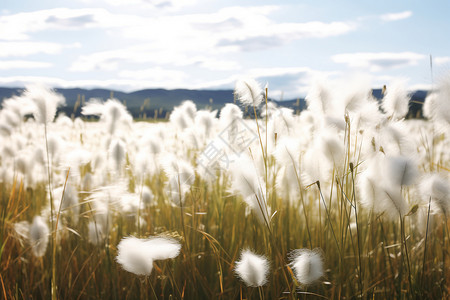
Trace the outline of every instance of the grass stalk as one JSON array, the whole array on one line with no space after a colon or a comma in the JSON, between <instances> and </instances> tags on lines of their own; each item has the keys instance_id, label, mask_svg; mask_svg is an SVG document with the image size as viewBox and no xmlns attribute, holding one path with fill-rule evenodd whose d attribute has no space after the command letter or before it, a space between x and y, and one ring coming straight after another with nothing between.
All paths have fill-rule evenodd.
<instances>
[{"instance_id":1,"label":"grass stalk","mask_svg":"<svg viewBox=\"0 0 450 300\"><path fill-rule=\"evenodd\" d=\"M426 263L427 245L428 239L429 221L430 216L431 200L431 196L429 199L427 212L427 216L426 229L424 247L424 252L422 266L422 271L421 282L422 290L424 287L425 269Z\"/></svg>"},{"instance_id":2,"label":"grass stalk","mask_svg":"<svg viewBox=\"0 0 450 300\"><path fill-rule=\"evenodd\" d=\"M49 153L48 139L47 128L47 124L48 123L44 122L44 135L46 148L47 166L48 185L50 204L51 229L52 234L52 238L50 244L51 249L53 249L55 245L55 238L54 234L55 229L54 222L54 218L53 214L54 210L53 206L52 187L51 163ZM51 296L52 300L57 300L57 287L55 281L56 268L54 258L52 254L51 265L52 274L51 277Z\"/></svg>"},{"instance_id":3,"label":"grass stalk","mask_svg":"<svg viewBox=\"0 0 450 300\"><path fill-rule=\"evenodd\" d=\"M333 227L330 214L325 200L323 196L319 181L316 182L316 183L318 187L320 195L321 198L324 205L325 210L327 215L328 222L330 226L332 233L334 239L339 253L339 256L342 257L342 252L338 241Z\"/></svg>"}]
</instances>

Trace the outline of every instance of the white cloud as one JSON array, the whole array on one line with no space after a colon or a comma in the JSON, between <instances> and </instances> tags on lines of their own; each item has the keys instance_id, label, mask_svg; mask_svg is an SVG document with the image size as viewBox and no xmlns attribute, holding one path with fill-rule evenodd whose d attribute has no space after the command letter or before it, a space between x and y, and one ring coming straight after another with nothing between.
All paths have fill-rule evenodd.
<instances>
[{"instance_id":1,"label":"white cloud","mask_svg":"<svg viewBox=\"0 0 450 300\"><path fill-rule=\"evenodd\" d=\"M134 14L115 13L99 8L86 8L80 9L58 8L0 16L0 39L16 41L0 48L0 56L24 56L38 53L59 54L64 46L55 43L33 42L36 44L21 44L17 41L31 40L33 33L49 31L83 31L87 34L93 29L99 29L96 33L100 39L111 37L120 45L131 45L111 50L93 52L82 55L71 64L69 71L112 71L125 68L134 68L126 63L139 64L145 63L160 66L194 66L209 70L224 71L239 70L240 66L235 62L233 52L262 50L281 46L291 41L306 38L322 38L344 34L356 28L355 24L348 22L323 22L291 23L274 21L270 15L280 7L276 6L236 7L223 8L214 13L186 14L158 14L149 18ZM165 4L175 7L184 5L182 0L158 0L154 1L132 0L137 2L157 6ZM124 0L103 0L112 4L120 5Z\"/></svg>"},{"instance_id":2,"label":"white cloud","mask_svg":"<svg viewBox=\"0 0 450 300\"><path fill-rule=\"evenodd\" d=\"M380 16L380 19L387 22L392 21L396 21L406 19L412 16L412 12L410 11L402 11L404 12L394 13L390 13L384 14Z\"/></svg>"},{"instance_id":3,"label":"white cloud","mask_svg":"<svg viewBox=\"0 0 450 300\"><path fill-rule=\"evenodd\" d=\"M90 28L110 28L133 25L139 18L133 15L113 14L104 9L93 8L81 9L55 8L53 9L41 10L37 11L0 16L0 39L7 40L25 40L30 39L30 34L36 32L47 30L80 30Z\"/></svg>"},{"instance_id":4,"label":"white cloud","mask_svg":"<svg viewBox=\"0 0 450 300\"><path fill-rule=\"evenodd\" d=\"M35 61L13 60L15 61L0 61L0 70L22 69L29 69L44 68L48 68L52 66L52 64L51 63Z\"/></svg>"},{"instance_id":5,"label":"white cloud","mask_svg":"<svg viewBox=\"0 0 450 300\"><path fill-rule=\"evenodd\" d=\"M433 62L437 65L444 65L450 63L450 57L446 56L448 57L437 57L433 58Z\"/></svg>"},{"instance_id":6,"label":"white cloud","mask_svg":"<svg viewBox=\"0 0 450 300\"><path fill-rule=\"evenodd\" d=\"M185 48L175 47L169 47L165 48L164 45L150 43L146 43L119 49L98 52L82 56L73 62L69 70L83 72L99 70L110 71L119 69L119 64L137 64L141 65L145 63L150 63L160 65L165 65L169 64L177 67L197 65L206 69L227 70L233 70L239 68L236 62L220 59L219 55L207 53L199 49L198 54L194 49L196 45L186 46Z\"/></svg>"},{"instance_id":7,"label":"white cloud","mask_svg":"<svg viewBox=\"0 0 450 300\"><path fill-rule=\"evenodd\" d=\"M80 0L83 2L91 4L97 4L98 2L102 2L109 5L114 6L128 6L126 7L132 6L136 7L137 6L141 8L164 9L178 9L183 7L192 5L198 2L195 0L99 0L101 1L95 0Z\"/></svg>"},{"instance_id":8,"label":"white cloud","mask_svg":"<svg viewBox=\"0 0 450 300\"><path fill-rule=\"evenodd\" d=\"M172 70L164 69L160 67L155 68L135 70L125 70L118 73L119 77L125 78L127 79L144 80L148 81L150 85L153 83L168 82L172 82L172 85L182 85L185 80L188 76L184 72L177 70Z\"/></svg>"},{"instance_id":9,"label":"white cloud","mask_svg":"<svg viewBox=\"0 0 450 300\"><path fill-rule=\"evenodd\" d=\"M331 57L332 60L337 63L342 63L350 66L348 67L365 69L369 71L379 71L388 69L401 67L415 65L422 59L426 58L425 55L412 52L399 52L395 53L389 52L384 52L374 53L367 52L363 53L350 53L338 54Z\"/></svg>"},{"instance_id":10,"label":"white cloud","mask_svg":"<svg viewBox=\"0 0 450 300\"><path fill-rule=\"evenodd\" d=\"M357 25L347 22L333 22L329 23L319 22L308 22L306 23L292 23L268 24L260 30L248 31L240 34L230 35L219 40L218 43L219 46L233 46L239 50L246 51L260 50L280 46L290 41L307 38L323 38L345 34L355 29Z\"/></svg>"},{"instance_id":11,"label":"white cloud","mask_svg":"<svg viewBox=\"0 0 450 300\"><path fill-rule=\"evenodd\" d=\"M235 70L239 69L232 56L234 52L261 50L280 46L291 41L306 38L321 38L344 34L356 28L355 24L347 22L337 22L279 23L270 19L270 14L279 8L275 6L259 6L257 7L228 7L211 14L204 13L200 14L161 16L150 18L134 17L133 21L122 26L106 30L112 36L126 38L132 41L132 46L106 51L96 52L79 57L70 67L70 71L115 70L122 64L129 63L154 63L160 65L182 66L193 65L212 70ZM106 27L121 17L112 15L106 17L102 24ZM139 40L142 44L134 44Z\"/></svg>"},{"instance_id":12,"label":"white cloud","mask_svg":"<svg viewBox=\"0 0 450 300\"><path fill-rule=\"evenodd\" d=\"M60 53L65 46L61 44L46 42L25 42L19 41L21 42L0 42L0 57L10 57L12 56L17 57L21 57L30 55L38 53L51 54L55 54Z\"/></svg>"}]
</instances>

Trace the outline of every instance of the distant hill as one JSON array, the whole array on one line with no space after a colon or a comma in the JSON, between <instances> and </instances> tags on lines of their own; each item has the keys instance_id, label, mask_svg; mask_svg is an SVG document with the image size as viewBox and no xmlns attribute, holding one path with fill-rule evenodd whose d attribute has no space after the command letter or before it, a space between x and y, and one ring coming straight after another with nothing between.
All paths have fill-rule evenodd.
<instances>
[{"instance_id":1,"label":"distant hill","mask_svg":"<svg viewBox=\"0 0 450 300\"><path fill-rule=\"evenodd\" d=\"M185 100L190 100L194 101L199 109L206 108L219 109L227 103L234 103L234 95L233 90L199 90L177 89L172 90L160 89L146 89L128 93L103 89L79 89L81 88L65 89L57 88L56 91L64 96L66 100L66 106L60 109L68 115L75 114L77 117L80 113L80 104L92 98L96 98L106 100L112 96L123 102L134 117L142 117L144 114L149 117L154 117L156 109L158 112L158 116L163 117L175 107ZM22 93L23 88L0 88L0 101ZM276 103L284 106L297 109L303 109L305 105L304 99L300 99L297 106L297 100L290 100Z\"/></svg>"},{"instance_id":2,"label":"distant hill","mask_svg":"<svg viewBox=\"0 0 450 300\"><path fill-rule=\"evenodd\" d=\"M152 118L155 116L155 110L157 110L157 117L164 118L168 112L185 100L190 100L194 101L199 109L206 108L219 109L227 103L234 103L234 97L233 90L199 90L177 89L172 90L160 89L148 89L127 93L119 91L113 91L105 89L85 89L77 88L65 89L57 88L56 91L64 96L66 100L66 106L60 109L67 114L77 116L81 113L80 104L92 98L96 98L104 100L108 99L112 96L118 99L124 103L135 118L146 116ZM412 94L412 98L410 116L415 117L420 113L421 106L426 96L427 91L417 91ZM299 99L280 101L275 101L278 105L294 109L296 111L304 109L306 106L305 100L301 98ZM23 88L4 88L0 87L0 102L5 99L22 93ZM382 98L381 89L374 89L372 93L377 100Z\"/></svg>"}]
</instances>

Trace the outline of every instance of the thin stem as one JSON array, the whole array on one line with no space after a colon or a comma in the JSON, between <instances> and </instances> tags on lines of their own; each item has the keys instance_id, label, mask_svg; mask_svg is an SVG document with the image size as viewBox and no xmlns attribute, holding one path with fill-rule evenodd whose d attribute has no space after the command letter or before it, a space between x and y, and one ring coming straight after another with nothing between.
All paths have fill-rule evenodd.
<instances>
[{"instance_id":1,"label":"thin stem","mask_svg":"<svg viewBox=\"0 0 450 300\"><path fill-rule=\"evenodd\" d=\"M259 295L260 299L264 300L264 295L262 289L262 287L260 286L258 287Z\"/></svg>"},{"instance_id":2,"label":"thin stem","mask_svg":"<svg viewBox=\"0 0 450 300\"><path fill-rule=\"evenodd\" d=\"M318 180L316 183L318 187L320 194L322 200L324 205L327 216L328 221L330 225L331 230L338 250L341 257L342 257L341 249L340 248L333 226L331 222L331 217L329 212L325 201L321 190L320 183Z\"/></svg>"},{"instance_id":3,"label":"thin stem","mask_svg":"<svg viewBox=\"0 0 450 300\"><path fill-rule=\"evenodd\" d=\"M410 287L409 286L410 291L412 289L412 285L411 270L410 262L407 244L405 231L404 218L401 218L401 230L402 236L405 252L406 259L407 263L408 273L408 279Z\"/></svg>"},{"instance_id":4,"label":"thin stem","mask_svg":"<svg viewBox=\"0 0 450 300\"><path fill-rule=\"evenodd\" d=\"M54 248L55 244L55 234L53 211L54 210L53 205L52 189L51 180L52 182L50 167L49 148L48 144L47 131L47 124L45 121L44 126L44 132L46 148L47 164L48 185L50 202L50 211L51 219L52 237L51 242L50 244L52 249ZM51 266L52 270L51 285L51 296L52 300L57 299L57 289L55 281L55 267L56 269L54 258L55 258L52 254Z\"/></svg>"},{"instance_id":5,"label":"thin stem","mask_svg":"<svg viewBox=\"0 0 450 300\"><path fill-rule=\"evenodd\" d=\"M308 217L306 212L306 208L303 196L301 189L301 184L300 180L295 163L294 159L291 154L286 147L286 150L288 153L292 161L292 165L293 165L297 181L299 189L300 198L302 203L303 211L305 218L305 223L308 235L309 242L311 250L313 249L312 242L312 240L309 226Z\"/></svg>"},{"instance_id":6,"label":"thin stem","mask_svg":"<svg viewBox=\"0 0 450 300\"><path fill-rule=\"evenodd\" d=\"M268 95L268 90L269 89L265 88L265 106L266 110L265 127L265 170L266 193L266 199L268 199L268 146L267 148L268 140Z\"/></svg>"},{"instance_id":7,"label":"thin stem","mask_svg":"<svg viewBox=\"0 0 450 300\"><path fill-rule=\"evenodd\" d=\"M183 206L182 199L182 195L180 179L180 175L179 173L177 177L178 181L178 187L179 197L181 217L182 228L186 246L187 251L189 252L189 247L185 228L184 217Z\"/></svg>"},{"instance_id":8,"label":"thin stem","mask_svg":"<svg viewBox=\"0 0 450 300\"><path fill-rule=\"evenodd\" d=\"M266 161L265 153L263 145L261 138L259 126L256 110L256 108L257 107L253 106L255 118L255 120L257 128L258 135L260 143L262 153L264 161ZM266 165L265 166L266 168Z\"/></svg>"},{"instance_id":9,"label":"thin stem","mask_svg":"<svg viewBox=\"0 0 450 300\"><path fill-rule=\"evenodd\" d=\"M359 229L358 222L357 203L355 193L355 183L353 169L353 165L354 164L350 163L351 174L352 176L353 196L353 204L355 215L356 228L357 240L358 255L359 263L359 280L361 297L362 299L363 295L363 291L362 272L362 267L361 252L360 248L361 246Z\"/></svg>"},{"instance_id":10,"label":"thin stem","mask_svg":"<svg viewBox=\"0 0 450 300\"><path fill-rule=\"evenodd\" d=\"M422 287L423 289L425 270L426 259L427 245L428 232L429 224L430 211L431 203L431 197L430 197L428 205L427 217L426 230L425 240L424 251L423 261L422 268L422 274L421 281Z\"/></svg>"}]
</instances>

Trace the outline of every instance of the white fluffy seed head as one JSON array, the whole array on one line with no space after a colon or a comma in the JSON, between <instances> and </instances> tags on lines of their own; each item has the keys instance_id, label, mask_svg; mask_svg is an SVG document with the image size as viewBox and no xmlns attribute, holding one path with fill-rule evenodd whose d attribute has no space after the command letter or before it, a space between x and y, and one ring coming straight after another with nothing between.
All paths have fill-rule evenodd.
<instances>
[{"instance_id":1,"label":"white fluffy seed head","mask_svg":"<svg viewBox=\"0 0 450 300\"><path fill-rule=\"evenodd\" d=\"M104 233L103 226L101 223L97 223L93 221L90 221L88 225L88 239L91 244L96 245L100 244L103 240L105 238Z\"/></svg>"},{"instance_id":2,"label":"white fluffy seed head","mask_svg":"<svg viewBox=\"0 0 450 300\"><path fill-rule=\"evenodd\" d=\"M439 123L444 131L448 130L450 123L450 76L447 76L439 81L436 92L430 94L426 97L425 102L423 108L424 115L428 118Z\"/></svg>"},{"instance_id":3,"label":"white fluffy seed head","mask_svg":"<svg viewBox=\"0 0 450 300\"><path fill-rule=\"evenodd\" d=\"M152 192L148 186L144 186L142 190L142 200L143 204L147 206L151 206L153 203L154 196Z\"/></svg>"},{"instance_id":4,"label":"white fluffy seed head","mask_svg":"<svg viewBox=\"0 0 450 300\"><path fill-rule=\"evenodd\" d=\"M173 111L170 114L169 120L171 124L173 124L175 128L180 129L178 130L183 130L191 126L192 122L192 121L188 115L186 115L184 110L183 110L179 107L175 107Z\"/></svg>"},{"instance_id":5,"label":"white fluffy seed head","mask_svg":"<svg viewBox=\"0 0 450 300\"><path fill-rule=\"evenodd\" d=\"M230 166L230 171L232 178L232 190L242 195L245 198L257 194L262 182L263 182L258 173L254 163L250 158L246 157L242 157Z\"/></svg>"},{"instance_id":6,"label":"white fluffy seed head","mask_svg":"<svg viewBox=\"0 0 450 300\"><path fill-rule=\"evenodd\" d=\"M298 249L291 252L289 256L291 261L290 266L293 270L296 278L300 284L305 285L309 285L313 283L319 279L324 275L322 253L320 249L308 250L310 249Z\"/></svg>"},{"instance_id":7,"label":"white fluffy seed head","mask_svg":"<svg viewBox=\"0 0 450 300\"><path fill-rule=\"evenodd\" d=\"M328 88L325 83L326 82L316 81L311 88L307 95L305 99L309 111L313 112L314 114L323 115L327 114L332 111L332 92Z\"/></svg>"},{"instance_id":8,"label":"white fluffy seed head","mask_svg":"<svg viewBox=\"0 0 450 300\"><path fill-rule=\"evenodd\" d=\"M222 127L226 127L235 122L242 119L243 115L243 113L241 109L236 105L231 103L227 103L221 110L220 113L220 120Z\"/></svg>"},{"instance_id":9,"label":"white fluffy seed head","mask_svg":"<svg viewBox=\"0 0 450 300\"><path fill-rule=\"evenodd\" d=\"M429 175L422 180L419 186L420 193L423 201L426 203L431 200L433 207L433 211L441 211L446 217L449 212L450 208L450 183L445 178L440 175L435 173Z\"/></svg>"},{"instance_id":10,"label":"white fluffy seed head","mask_svg":"<svg viewBox=\"0 0 450 300\"><path fill-rule=\"evenodd\" d=\"M171 201L174 205L178 206L183 204L185 200L185 194L189 191L190 187L195 181L195 172L193 166L188 162L170 155L165 157L163 164L163 168L168 178L167 187L167 192Z\"/></svg>"},{"instance_id":11,"label":"white fluffy seed head","mask_svg":"<svg viewBox=\"0 0 450 300\"><path fill-rule=\"evenodd\" d=\"M438 114L438 97L437 93L432 93L428 95L427 95L424 102L423 107L423 114L426 118L431 119L435 119Z\"/></svg>"},{"instance_id":12,"label":"white fluffy seed head","mask_svg":"<svg viewBox=\"0 0 450 300\"><path fill-rule=\"evenodd\" d=\"M188 185L192 185L195 180L195 176L194 167L188 162L182 159L178 159L174 156L168 155L163 159L163 163L162 163L164 171L169 179L169 181L174 180L176 184L184 185L184 184Z\"/></svg>"},{"instance_id":13,"label":"white fluffy seed head","mask_svg":"<svg viewBox=\"0 0 450 300\"><path fill-rule=\"evenodd\" d=\"M127 271L135 274L149 276L153 268L153 261L174 258L178 255L181 249L181 244L177 241L173 239L164 237L151 237L148 239L139 239L135 237L127 237L122 239L118 246L118 254L116 258L117 262Z\"/></svg>"},{"instance_id":14,"label":"white fluffy seed head","mask_svg":"<svg viewBox=\"0 0 450 300\"><path fill-rule=\"evenodd\" d=\"M382 102L382 106L384 110L387 114L396 118L403 118L408 113L409 107L409 103L410 97L405 87L405 83L400 81L393 83L387 87L385 96L383 98Z\"/></svg>"},{"instance_id":15,"label":"white fluffy seed head","mask_svg":"<svg viewBox=\"0 0 450 300\"><path fill-rule=\"evenodd\" d=\"M27 87L24 96L29 99L34 103L34 107L33 114L37 122L46 124L47 123L52 122L55 117L58 106L65 104L65 99L62 95L57 93L50 89L43 86L37 85L32 85Z\"/></svg>"},{"instance_id":16,"label":"white fluffy seed head","mask_svg":"<svg viewBox=\"0 0 450 300\"><path fill-rule=\"evenodd\" d=\"M143 142L143 146L148 149L148 152L154 155L161 153L162 150L164 145L163 141L157 136L157 135L153 134L145 137Z\"/></svg>"},{"instance_id":17,"label":"white fluffy seed head","mask_svg":"<svg viewBox=\"0 0 450 300\"><path fill-rule=\"evenodd\" d=\"M293 166L298 169L299 167L299 159L301 150L298 140L290 138L281 138L277 143L274 155L277 161L281 165L288 165Z\"/></svg>"},{"instance_id":18,"label":"white fluffy seed head","mask_svg":"<svg viewBox=\"0 0 450 300\"><path fill-rule=\"evenodd\" d=\"M253 253L249 250L242 251L240 260L236 262L235 272L239 277L247 286L256 287L262 286L267 283L267 278L269 270L269 263L267 259L263 256L257 255Z\"/></svg>"},{"instance_id":19,"label":"white fluffy seed head","mask_svg":"<svg viewBox=\"0 0 450 300\"><path fill-rule=\"evenodd\" d=\"M181 110L185 112L185 116L186 115L192 120L194 120L195 117L197 112L197 108L195 104L192 100L187 100L183 101L180 107Z\"/></svg>"},{"instance_id":20,"label":"white fluffy seed head","mask_svg":"<svg viewBox=\"0 0 450 300\"><path fill-rule=\"evenodd\" d=\"M32 251L33 255L37 257L41 257L45 254L47 247L49 239L49 230L48 225L44 222L43 218L39 216L35 216L29 230L29 237Z\"/></svg>"},{"instance_id":21,"label":"white fluffy seed head","mask_svg":"<svg viewBox=\"0 0 450 300\"><path fill-rule=\"evenodd\" d=\"M323 131L320 135L321 139L319 145L321 151L328 160L332 164L336 167L340 166L344 160L344 154L345 154L343 142L339 140L337 136L328 131Z\"/></svg>"},{"instance_id":22,"label":"white fluffy seed head","mask_svg":"<svg viewBox=\"0 0 450 300\"><path fill-rule=\"evenodd\" d=\"M239 193L243 198L246 203L252 210L255 214L260 222L263 224L270 221L270 209L266 202L265 191L265 182L258 174L253 162L248 158L244 157L232 164L232 168L230 170L232 177L232 187L233 191Z\"/></svg>"},{"instance_id":23,"label":"white fluffy seed head","mask_svg":"<svg viewBox=\"0 0 450 300\"><path fill-rule=\"evenodd\" d=\"M177 241L171 238L165 237L152 237L145 240L144 243L148 248L148 252L151 256L153 260L159 260L172 259L178 256L180 252L181 248L181 244Z\"/></svg>"},{"instance_id":24,"label":"white fluffy seed head","mask_svg":"<svg viewBox=\"0 0 450 300\"><path fill-rule=\"evenodd\" d=\"M48 153L51 158L54 159L58 154L64 147L64 141L59 135L53 134L49 134L47 138Z\"/></svg>"},{"instance_id":25,"label":"white fluffy seed head","mask_svg":"<svg viewBox=\"0 0 450 300\"><path fill-rule=\"evenodd\" d=\"M143 240L133 237L128 237L123 239L122 239L118 245L118 254L116 258L117 262L127 271L133 273L137 275L142 275L149 276L153 268L153 261L152 257L148 253Z\"/></svg>"},{"instance_id":26,"label":"white fluffy seed head","mask_svg":"<svg viewBox=\"0 0 450 300\"><path fill-rule=\"evenodd\" d=\"M99 116L101 121L105 122L107 127L108 132L112 135L116 133L117 128L122 124L130 124L132 120L132 117L123 104L117 99L109 99L104 103L98 99L90 99L86 105L82 107L81 113L84 115L94 115Z\"/></svg>"},{"instance_id":27,"label":"white fluffy seed head","mask_svg":"<svg viewBox=\"0 0 450 300\"><path fill-rule=\"evenodd\" d=\"M401 189L397 186L384 185L381 189L381 198L377 200L382 211L389 217L393 220L398 219L398 217L404 217L408 211L408 204L403 196L402 197Z\"/></svg>"},{"instance_id":28,"label":"white fluffy seed head","mask_svg":"<svg viewBox=\"0 0 450 300\"><path fill-rule=\"evenodd\" d=\"M211 131L214 127L216 120L215 115L216 117L217 112L216 110L211 112L206 110L201 110L199 111L198 111L195 117L195 125L201 130L204 135L204 137L209 137Z\"/></svg>"},{"instance_id":29,"label":"white fluffy seed head","mask_svg":"<svg viewBox=\"0 0 450 300\"><path fill-rule=\"evenodd\" d=\"M387 177L386 179L388 184L392 184L398 186L407 186L413 184L417 179L419 175L417 165L410 159L406 157L402 156L392 156L385 159L386 167L386 173Z\"/></svg>"},{"instance_id":30,"label":"white fluffy seed head","mask_svg":"<svg viewBox=\"0 0 450 300\"><path fill-rule=\"evenodd\" d=\"M235 87L235 94L237 98L242 104L247 105L254 106L256 107L260 105L263 100L263 91L259 83L255 79L251 78L242 79L237 81Z\"/></svg>"},{"instance_id":31,"label":"white fluffy seed head","mask_svg":"<svg viewBox=\"0 0 450 300\"><path fill-rule=\"evenodd\" d=\"M401 190L402 183L408 183L415 178L406 178L409 172L407 168L402 168L402 164L403 160L397 157L387 158L382 154L378 154L369 161L367 169L361 174L359 181L361 197L361 203L365 206L373 209L377 213L383 213L395 221L400 216L404 216L408 211L408 205L402 195Z\"/></svg>"},{"instance_id":32,"label":"white fluffy seed head","mask_svg":"<svg viewBox=\"0 0 450 300\"><path fill-rule=\"evenodd\" d=\"M379 211L377 205L379 202L376 201L381 197L381 190L377 184L375 179L371 176L365 172L358 178L359 186L359 190L360 196L359 200L363 206L376 211Z\"/></svg>"},{"instance_id":33,"label":"white fluffy seed head","mask_svg":"<svg viewBox=\"0 0 450 300\"><path fill-rule=\"evenodd\" d=\"M116 170L120 170L121 167L125 160L126 151L124 142L118 139L112 141L109 148L109 152L112 158L116 168Z\"/></svg>"}]
</instances>

